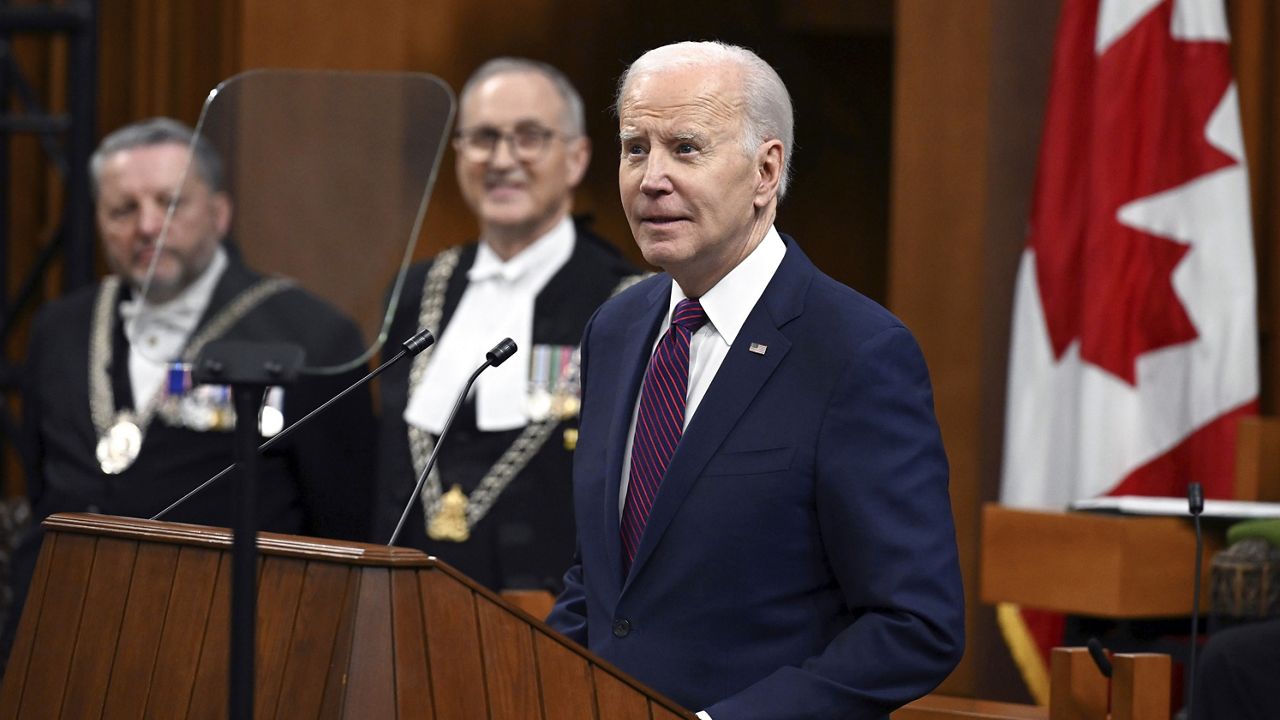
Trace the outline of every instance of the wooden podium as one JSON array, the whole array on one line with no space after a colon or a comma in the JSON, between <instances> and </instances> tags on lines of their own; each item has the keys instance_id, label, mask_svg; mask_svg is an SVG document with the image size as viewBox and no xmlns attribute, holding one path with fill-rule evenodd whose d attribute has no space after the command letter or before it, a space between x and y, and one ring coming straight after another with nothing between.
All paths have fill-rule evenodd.
<instances>
[{"instance_id":1,"label":"wooden podium","mask_svg":"<svg viewBox=\"0 0 1280 720\"><path fill-rule=\"evenodd\" d=\"M258 544L260 555L255 702L255 718L432 718L672 720L694 716L558 634L443 563L412 549L261 533ZM46 535L0 694L0 719L27 717L105 717L223 718L227 716L231 532L218 528L83 514L58 514L44 521Z\"/></svg>"}]
</instances>

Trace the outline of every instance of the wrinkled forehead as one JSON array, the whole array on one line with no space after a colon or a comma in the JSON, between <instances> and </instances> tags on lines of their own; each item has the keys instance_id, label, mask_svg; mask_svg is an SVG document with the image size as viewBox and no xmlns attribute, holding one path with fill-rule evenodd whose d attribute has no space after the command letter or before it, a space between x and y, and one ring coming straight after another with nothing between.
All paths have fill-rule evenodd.
<instances>
[{"instance_id":1,"label":"wrinkled forehead","mask_svg":"<svg viewBox=\"0 0 1280 720\"><path fill-rule=\"evenodd\" d=\"M651 70L629 78L618 106L620 132L625 135L647 126L677 126L689 124L707 127L738 127L745 115L746 107L739 68L726 64L681 66Z\"/></svg>"},{"instance_id":2,"label":"wrinkled forehead","mask_svg":"<svg viewBox=\"0 0 1280 720\"><path fill-rule=\"evenodd\" d=\"M550 79L535 71L513 71L496 74L487 78L469 90L460 102L457 125L461 128L485 125L502 128L515 127L522 124L533 123L559 129L566 121L567 108L563 99Z\"/></svg>"}]
</instances>

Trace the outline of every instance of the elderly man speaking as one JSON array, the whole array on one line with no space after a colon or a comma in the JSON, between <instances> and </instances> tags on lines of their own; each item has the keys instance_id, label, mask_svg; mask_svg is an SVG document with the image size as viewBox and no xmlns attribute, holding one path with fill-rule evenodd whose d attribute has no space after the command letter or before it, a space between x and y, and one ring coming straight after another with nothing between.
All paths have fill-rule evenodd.
<instances>
[{"instance_id":1,"label":"elderly man speaking","mask_svg":"<svg viewBox=\"0 0 1280 720\"><path fill-rule=\"evenodd\" d=\"M646 260L665 270L604 304L585 329L582 347L583 406L574 473L578 552L548 623L673 699L716 720L878 718L935 687L958 662L963 646L963 599L948 489L948 468L932 405L931 386L921 352L909 331L887 310L818 271L793 240L774 229L777 204L787 188L793 122L789 93L774 70L749 50L717 43L682 43L651 50L631 65L619 84L620 194L631 229Z\"/></svg>"}]
</instances>

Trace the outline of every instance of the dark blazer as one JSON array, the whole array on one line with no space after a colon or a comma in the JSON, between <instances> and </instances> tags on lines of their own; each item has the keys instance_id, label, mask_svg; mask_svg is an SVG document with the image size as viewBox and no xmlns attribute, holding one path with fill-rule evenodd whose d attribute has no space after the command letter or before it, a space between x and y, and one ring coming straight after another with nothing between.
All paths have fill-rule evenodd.
<instances>
[{"instance_id":1,"label":"dark blazer","mask_svg":"<svg viewBox=\"0 0 1280 720\"><path fill-rule=\"evenodd\" d=\"M707 709L714 720L877 718L934 688L957 664L963 649L963 597L948 489L948 468L934 414L928 373L914 338L890 312L818 271L789 237L785 258L741 330L688 427L663 479L629 576L623 577L619 531L619 489L625 442L643 374L661 320L668 309L671 278L664 274L645 281L603 306L588 324L583 343L584 405L574 476L578 560L565 576L566 588L548 620L549 624L692 710ZM748 350L753 343L765 346L763 354Z\"/></svg>"},{"instance_id":2,"label":"dark blazer","mask_svg":"<svg viewBox=\"0 0 1280 720\"><path fill-rule=\"evenodd\" d=\"M560 590L562 574L572 559L574 538L571 480L572 452L565 442L565 431L577 431L577 417L564 420L474 528L467 543L437 542L427 537L421 503L415 499L399 543L437 556L479 582L496 590L514 588ZM578 224L574 249L568 261L548 282L535 300L533 343L577 346L590 315L606 300L622 280L636 272L609 243ZM403 414L409 395L409 360L388 369L380 378L381 413L375 534L381 543L390 537L416 482ZM469 494L522 431L482 432L476 427L474 399L463 405L440 453L438 463L446 489L456 483ZM391 327L386 353L399 351L399 343L416 332L425 278L431 262L411 266ZM478 245L465 245L446 291L440 327L429 329L442 335L467 288L467 272L474 263ZM520 348L511 362L529 363L531 348Z\"/></svg>"}]
</instances>

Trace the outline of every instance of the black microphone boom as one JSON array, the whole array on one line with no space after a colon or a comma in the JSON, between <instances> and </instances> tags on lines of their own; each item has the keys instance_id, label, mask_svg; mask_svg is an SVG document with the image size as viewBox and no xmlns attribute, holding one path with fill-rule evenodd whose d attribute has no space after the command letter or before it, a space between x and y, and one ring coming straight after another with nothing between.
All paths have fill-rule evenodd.
<instances>
[{"instance_id":1,"label":"black microphone boom","mask_svg":"<svg viewBox=\"0 0 1280 720\"><path fill-rule=\"evenodd\" d=\"M305 424L342 398L365 384L408 355L416 355L434 343L435 339L429 329L423 329L401 344L402 349L395 355L330 399L258 446L258 453L264 452L297 428ZM233 463L202 483L149 519L157 521L229 473L237 466Z\"/></svg>"},{"instance_id":2,"label":"black microphone boom","mask_svg":"<svg viewBox=\"0 0 1280 720\"><path fill-rule=\"evenodd\" d=\"M504 338L486 354L486 360L470 376L459 395L443 427L432 451L403 510L397 525L386 545L393 546L400 535L415 500L419 495L435 463L444 439L472 386L481 373L491 366L496 367L504 362L517 352L517 345L509 338Z\"/></svg>"},{"instance_id":3,"label":"black microphone boom","mask_svg":"<svg viewBox=\"0 0 1280 720\"><path fill-rule=\"evenodd\" d=\"M1203 545L1201 522L1201 514L1204 508L1204 498L1202 486L1199 482L1190 482L1187 489L1188 493L1189 511L1193 518L1195 537L1195 550L1191 628L1189 660L1185 675L1186 691L1186 717L1193 718L1194 689L1196 678L1196 661L1198 638Z\"/></svg>"}]
</instances>

